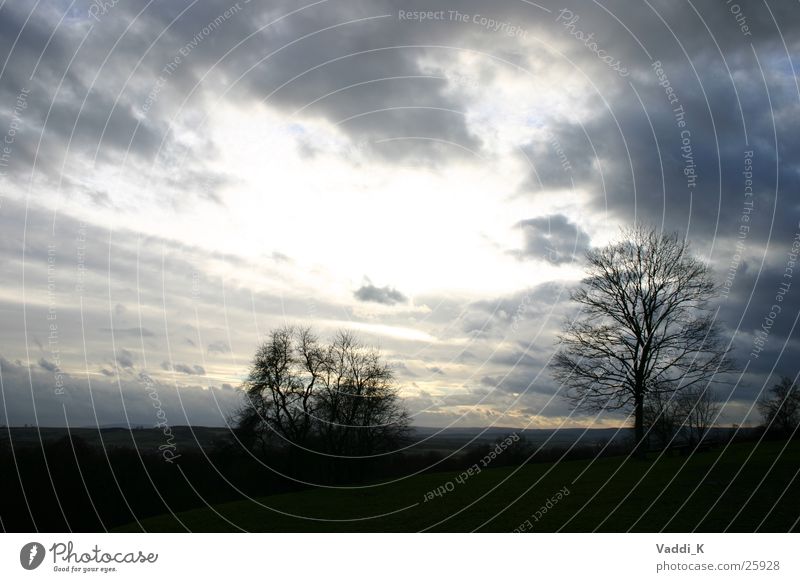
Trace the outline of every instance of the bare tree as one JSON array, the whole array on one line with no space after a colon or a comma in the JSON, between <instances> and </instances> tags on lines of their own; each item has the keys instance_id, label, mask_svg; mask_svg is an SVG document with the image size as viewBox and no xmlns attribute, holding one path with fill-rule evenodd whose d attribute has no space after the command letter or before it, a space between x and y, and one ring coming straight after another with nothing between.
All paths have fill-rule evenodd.
<instances>
[{"instance_id":1,"label":"bare tree","mask_svg":"<svg viewBox=\"0 0 800 582\"><path fill-rule=\"evenodd\" d=\"M351 332L339 332L330 344L324 346L310 329L284 327L272 331L267 341L258 348L245 385L247 398L236 419L240 431L265 447L291 443L304 446L317 445L329 452L344 455L363 455L390 448L405 437L408 431L409 417L400 400L393 373L376 349L363 345Z\"/></svg>"},{"instance_id":2,"label":"bare tree","mask_svg":"<svg viewBox=\"0 0 800 582\"><path fill-rule=\"evenodd\" d=\"M323 387L318 401L319 407L320 431L324 436L329 451L341 454L347 453L364 454L389 447L404 436L409 423L408 413L400 404L394 381L393 371L381 358L380 354L376 349L363 345L351 332L341 331L336 335L329 348Z\"/></svg>"},{"instance_id":3,"label":"bare tree","mask_svg":"<svg viewBox=\"0 0 800 582\"><path fill-rule=\"evenodd\" d=\"M653 390L647 394L643 408L643 423L651 442L655 440L658 446L665 447L669 444L678 432L680 423L672 393L666 390Z\"/></svg>"},{"instance_id":4,"label":"bare tree","mask_svg":"<svg viewBox=\"0 0 800 582\"><path fill-rule=\"evenodd\" d=\"M783 377L769 391L769 395L765 395L758 403L758 407L764 419L766 426L772 431L785 436L793 435L800 424L800 390L790 377Z\"/></svg>"},{"instance_id":5,"label":"bare tree","mask_svg":"<svg viewBox=\"0 0 800 582\"><path fill-rule=\"evenodd\" d=\"M702 442L719 414L720 406L714 390L707 386L695 385L677 394L675 400L675 416L685 430L690 445L694 445Z\"/></svg>"},{"instance_id":6,"label":"bare tree","mask_svg":"<svg viewBox=\"0 0 800 582\"><path fill-rule=\"evenodd\" d=\"M624 231L621 241L587 252L588 272L581 285L570 297L582 307L578 317L566 323L559 338L560 348L552 364L554 377L568 387L568 398L574 405L593 410L633 409L636 449L640 453L644 434L644 409L647 396L666 396L675 391L719 381L720 374L733 370L711 314L710 301L716 291L709 268L690 254L689 244L675 233L665 234L651 228L637 226Z\"/></svg>"},{"instance_id":7,"label":"bare tree","mask_svg":"<svg viewBox=\"0 0 800 582\"><path fill-rule=\"evenodd\" d=\"M290 442L304 444L307 440L311 429L314 407L312 396L322 358L322 351L309 330L284 327L271 331L268 340L258 348L245 384L248 405L240 414L239 425L257 432L258 425L263 423L266 433L258 435L262 440L277 434Z\"/></svg>"}]
</instances>

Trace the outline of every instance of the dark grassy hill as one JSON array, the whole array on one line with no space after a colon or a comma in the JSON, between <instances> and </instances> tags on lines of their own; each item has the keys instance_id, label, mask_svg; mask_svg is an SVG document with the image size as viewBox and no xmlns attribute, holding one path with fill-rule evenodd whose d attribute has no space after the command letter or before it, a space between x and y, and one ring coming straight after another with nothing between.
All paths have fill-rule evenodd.
<instances>
[{"instance_id":1,"label":"dark grassy hill","mask_svg":"<svg viewBox=\"0 0 800 582\"><path fill-rule=\"evenodd\" d=\"M796 528L800 510L800 480L800 441L787 442L739 443L686 457L675 455L636 460L619 457L552 463L531 464L516 468L488 468L457 483L459 472L426 474L383 485L349 489L316 489L237 502L142 520L141 527L148 531L410 531L512 531L522 526L533 531L685 531L788 531ZM123 531L142 531L138 525L130 524ZM429 493L444 487L441 497ZM536 513L551 500L547 512Z\"/></svg>"}]
</instances>

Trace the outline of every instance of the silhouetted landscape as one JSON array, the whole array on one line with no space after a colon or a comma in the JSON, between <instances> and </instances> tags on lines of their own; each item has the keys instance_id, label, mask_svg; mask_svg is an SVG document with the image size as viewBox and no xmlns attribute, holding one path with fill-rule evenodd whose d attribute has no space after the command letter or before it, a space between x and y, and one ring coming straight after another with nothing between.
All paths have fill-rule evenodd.
<instances>
[{"instance_id":1,"label":"silhouetted landscape","mask_svg":"<svg viewBox=\"0 0 800 582\"><path fill-rule=\"evenodd\" d=\"M800 90L795 63L800 47L797 3L580 0L567 7L551 1L401 0L150 2L0 2L0 531L9 533L282 532L473 532L790 533L800 531L800 287L795 280L800 266ZM84 565L65 537L49 547L33 537L15 550L23 570ZM171 578L165 566L141 577ZM230 577L241 563L230 556Z\"/></svg>"},{"instance_id":2,"label":"silhouetted landscape","mask_svg":"<svg viewBox=\"0 0 800 582\"><path fill-rule=\"evenodd\" d=\"M789 531L797 520L795 471L800 460L799 443L766 438L761 429L717 429L710 432L708 445L698 452L679 447L634 460L626 456L632 437L631 429L578 429L514 431L510 429L420 429L412 434L406 451L366 464L308 458L300 468L295 454L255 458L244 453L226 429L202 427L174 427L177 444L183 453L178 463L164 463L158 450L159 432L153 429L89 428L57 429L13 428L0 443L0 458L5 474L18 474L20 480L4 479L0 506L6 531L187 531L414 531L430 528L437 531L513 531L520 512L545 493L566 486L572 496L558 514L538 523L534 531L640 531L697 529L701 531ZM480 475L434 500L443 504L427 504L425 496L477 465L509 433L521 438ZM609 512L633 486L637 502L609 520ZM311 508L321 512L322 522L288 517ZM395 516L392 511L401 500L414 509ZM385 514L392 516L353 524L351 519ZM588 503L581 516L567 523L577 509ZM591 499L601 484L607 494ZM448 512L458 508L458 516L450 520ZM648 516L633 522L646 507ZM12 455L10 439L16 444Z\"/></svg>"}]
</instances>

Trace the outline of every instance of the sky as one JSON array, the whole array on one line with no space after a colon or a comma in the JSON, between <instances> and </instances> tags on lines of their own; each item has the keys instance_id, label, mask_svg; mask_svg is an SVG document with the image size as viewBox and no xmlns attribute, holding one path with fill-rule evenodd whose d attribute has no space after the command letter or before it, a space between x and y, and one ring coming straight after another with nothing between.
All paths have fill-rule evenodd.
<instances>
[{"instance_id":1,"label":"sky","mask_svg":"<svg viewBox=\"0 0 800 582\"><path fill-rule=\"evenodd\" d=\"M314 2L137 2L133 1L3 3L0 16L0 424L153 426L154 390L170 424L223 425L241 402L240 387L256 347L270 329L287 324L311 326L323 337L348 328L379 348L393 368L414 424L421 426L509 426L523 428L617 426L626 419L617 413L598 416L570 409L547 368L562 324L577 312L568 295L582 277L584 252L612 241L622 228L637 221L686 236L721 286L716 319L742 370L716 392L723 405L721 424L758 423L753 401L781 375L797 376L800 281L792 282L800 239L800 94L795 69L800 37L796 7L782 2L531 2L521 0L438 2L321 0Z\"/></svg>"}]
</instances>

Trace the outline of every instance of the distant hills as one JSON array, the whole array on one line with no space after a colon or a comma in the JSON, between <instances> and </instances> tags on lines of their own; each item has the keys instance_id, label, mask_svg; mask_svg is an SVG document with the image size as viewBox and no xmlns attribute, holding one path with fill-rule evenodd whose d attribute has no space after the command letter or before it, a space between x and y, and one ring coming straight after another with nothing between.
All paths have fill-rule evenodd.
<instances>
[{"instance_id":1,"label":"distant hills","mask_svg":"<svg viewBox=\"0 0 800 582\"><path fill-rule=\"evenodd\" d=\"M475 446L485 446L508 435L516 434L525 439L528 444L545 448L565 448L573 445L590 446L600 446L608 443L621 445L632 439L632 429L626 427L616 428L597 428L519 429L511 427L412 427L413 444L404 450L409 453L434 451L443 452L459 450ZM14 445L36 445L40 442L56 441L70 434L96 446L137 448L143 451L156 450L165 438L160 429L109 425L101 427L81 427L68 429L64 427L22 427L0 428L0 443L10 440ZM186 426L172 426L172 430L178 447L205 447L233 438L230 429L223 427ZM711 428L711 437L723 441L731 432L731 428Z\"/></svg>"}]
</instances>

